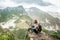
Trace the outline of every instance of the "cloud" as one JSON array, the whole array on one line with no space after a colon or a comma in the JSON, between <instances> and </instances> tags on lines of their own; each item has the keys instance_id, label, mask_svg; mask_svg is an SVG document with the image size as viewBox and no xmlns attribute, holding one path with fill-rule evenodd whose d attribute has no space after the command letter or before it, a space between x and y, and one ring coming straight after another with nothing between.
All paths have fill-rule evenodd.
<instances>
[{"instance_id":1,"label":"cloud","mask_svg":"<svg viewBox=\"0 0 60 40\"><path fill-rule=\"evenodd\" d=\"M60 13L59 10L60 12L60 0L44 0L42 1L48 2L54 5L55 6L50 7L51 10L51 8L54 9L54 11L56 11Z\"/></svg>"},{"instance_id":2,"label":"cloud","mask_svg":"<svg viewBox=\"0 0 60 40\"><path fill-rule=\"evenodd\" d=\"M42 1L43 0L0 0L0 6L1 8L5 7L3 8L8 7L12 7L17 6L22 3L32 4L32 3L43 6L47 6L52 5L50 3Z\"/></svg>"},{"instance_id":3,"label":"cloud","mask_svg":"<svg viewBox=\"0 0 60 40\"><path fill-rule=\"evenodd\" d=\"M34 3L38 5L44 6L48 6L53 4L46 2L42 0L13 0L14 2L19 3L29 3L30 4Z\"/></svg>"},{"instance_id":4,"label":"cloud","mask_svg":"<svg viewBox=\"0 0 60 40\"><path fill-rule=\"evenodd\" d=\"M18 0L12 0L14 1L10 0L0 0L0 8L13 7L15 7L21 5L25 8L35 7L39 8L39 9L47 12L48 11L56 12L60 12L60 0L45 0L41 1L43 0L37 1L38 0L31 2L33 3L21 2L17 3L16 1ZM49 4L45 6L42 6L43 5L44 5L45 4ZM41 4L39 3L43 3L42 4L41 6ZM40 4L39 6L38 4L39 4ZM23 0L21 0L21 1L22 1ZM24 0L24 1L25 1L26 0ZM31 0L31 1L32 1L33 0ZM50 4L51 4L51 5L50 6ZM52 4L53 4L53 5L52 6Z\"/></svg>"},{"instance_id":5,"label":"cloud","mask_svg":"<svg viewBox=\"0 0 60 40\"><path fill-rule=\"evenodd\" d=\"M46 12L49 11L53 12L57 12L58 8L57 8L52 5L48 6L42 6L32 3L33 4L22 3L21 4L24 8L28 8L35 7Z\"/></svg>"},{"instance_id":6,"label":"cloud","mask_svg":"<svg viewBox=\"0 0 60 40\"><path fill-rule=\"evenodd\" d=\"M60 7L60 0L44 0L42 1L48 2L55 5L56 7Z\"/></svg>"},{"instance_id":7,"label":"cloud","mask_svg":"<svg viewBox=\"0 0 60 40\"><path fill-rule=\"evenodd\" d=\"M18 5L14 2L10 0L3 0L5 1L1 0L0 3L0 7L2 8L9 7L13 7Z\"/></svg>"}]
</instances>

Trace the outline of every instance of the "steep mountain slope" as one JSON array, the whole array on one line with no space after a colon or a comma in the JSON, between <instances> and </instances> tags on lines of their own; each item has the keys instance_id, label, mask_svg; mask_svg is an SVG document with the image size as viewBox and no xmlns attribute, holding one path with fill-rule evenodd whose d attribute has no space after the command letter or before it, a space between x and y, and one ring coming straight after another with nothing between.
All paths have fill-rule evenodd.
<instances>
[{"instance_id":1,"label":"steep mountain slope","mask_svg":"<svg viewBox=\"0 0 60 40\"><path fill-rule=\"evenodd\" d=\"M19 28L23 27L22 28L26 27L27 29L28 23L27 25L26 21L30 21L31 19L28 15L24 8L22 7L24 6L19 6L15 7L8 7L2 10L1 8L0 11L1 9L0 14L1 15L0 20L1 26L4 28L15 28L17 24L18 28L21 27Z\"/></svg>"},{"instance_id":2,"label":"steep mountain slope","mask_svg":"<svg viewBox=\"0 0 60 40\"><path fill-rule=\"evenodd\" d=\"M24 6L19 6L17 7L8 7L2 10L1 8L0 11L1 9L0 14L0 22L2 22L12 18L12 17L17 16L26 15L26 12L24 8L22 7Z\"/></svg>"},{"instance_id":3,"label":"steep mountain slope","mask_svg":"<svg viewBox=\"0 0 60 40\"><path fill-rule=\"evenodd\" d=\"M60 13L58 12L50 12L49 10L49 14L56 18L59 18L60 20Z\"/></svg>"},{"instance_id":4,"label":"steep mountain slope","mask_svg":"<svg viewBox=\"0 0 60 40\"><path fill-rule=\"evenodd\" d=\"M59 26L60 22L60 20L59 19L52 16L50 14L40 10L38 8L34 7L30 8L29 7L28 11L27 11L29 16L33 19L35 18L39 20L43 27L48 30L52 30L55 31L59 30L60 26L59 28L60 24Z\"/></svg>"}]
</instances>

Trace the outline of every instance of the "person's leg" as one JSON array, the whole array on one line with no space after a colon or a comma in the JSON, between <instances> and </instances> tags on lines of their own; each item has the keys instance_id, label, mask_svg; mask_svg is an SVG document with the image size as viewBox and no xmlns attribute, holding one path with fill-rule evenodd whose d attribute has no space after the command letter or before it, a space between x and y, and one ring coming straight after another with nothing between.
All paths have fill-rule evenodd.
<instances>
[{"instance_id":1,"label":"person's leg","mask_svg":"<svg viewBox=\"0 0 60 40\"><path fill-rule=\"evenodd\" d=\"M33 33L33 29L31 27L30 29L29 27L28 32Z\"/></svg>"},{"instance_id":2,"label":"person's leg","mask_svg":"<svg viewBox=\"0 0 60 40\"><path fill-rule=\"evenodd\" d=\"M32 30L37 34L38 34L38 31L35 29Z\"/></svg>"},{"instance_id":3,"label":"person's leg","mask_svg":"<svg viewBox=\"0 0 60 40\"><path fill-rule=\"evenodd\" d=\"M38 31L40 34L42 30L40 29L38 29Z\"/></svg>"}]
</instances>

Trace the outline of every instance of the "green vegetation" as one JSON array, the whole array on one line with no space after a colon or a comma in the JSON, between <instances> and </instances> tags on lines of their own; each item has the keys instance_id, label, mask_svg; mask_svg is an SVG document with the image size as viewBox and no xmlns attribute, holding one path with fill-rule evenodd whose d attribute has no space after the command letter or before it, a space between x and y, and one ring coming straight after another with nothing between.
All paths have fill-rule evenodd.
<instances>
[{"instance_id":1,"label":"green vegetation","mask_svg":"<svg viewBox=\"0 0 60 40\"><path fill-rule=\"evenodd\" d=\"M20 29L16 31L13 31L13 33L14 33L16 38L20 40L25 40L27 34L27 30L25 29Z\"/></svg>"},{"instance_id":2,"label":"green vegetation","mask_svg":"<svg viewBox=\"0 0 60 40\"><path fill-rule=\"evenodd\" d=\"M52 31L49 31L44 29L43 32L47 33L47 34L56 38L60 38L60 33Z\"/></svg>"},{"instance_id":3,"label":"green vegetation","mask_svg":"<svg viewBox=\"0 0 60 40\"><path fill-rule=\"evenodd\" d=\"M0 40L15 40L14 35L9 31L7 30L9 29L3 29L0 25ZM3 31L2 32L2 30L3 30Z\"/></svg>"},{"instance_id":4,"label":"green vegetation","mask_svg":"<svg viewBox=\"0 0 60 40\"><path fill-rule=\"evenodd\" d=\"M10 34L7 34L7 32L5 33L0 33L0 40L15 40L13 35L12 34L8 35Z\"/></svg>"},{"instance_id":5,"label":"green vegetation","mask_svg":"<svg viewBox=\"0 0 60 40\"><path fill-rule=\"evenodd\" d=\"M26 13L24 8L22 7L24 6L19 6L17 7L8 7L2 10L0 10L0 22L4 22L10 19L15 16L20 16L20 14L23 15Z\"/></svg>"},{"instance_id":6,"label":"green vegetation","mask_svg":"<svg viewBox=\"0 0 60 40\"><path fill-rule=\"evenodd\" d=\"M25 15L21 15L23 16L20 16L18 20L14 22L17 23L18 23L22 21L22 20L27 21L31 21L32 20L29 16Z\"/></svg>"},{"instance_id":7,"label":"green vegetation","mask_svg":"<svg viewBox=\"0 0 60 40\"><path fill-rule=\"evenodd\" d=\"M11 31L8 29L3 29L0 25L0 40L25 40L27 33L27 29L19 29L17 30L15 29Z\"/></svg>"}]
</instances>

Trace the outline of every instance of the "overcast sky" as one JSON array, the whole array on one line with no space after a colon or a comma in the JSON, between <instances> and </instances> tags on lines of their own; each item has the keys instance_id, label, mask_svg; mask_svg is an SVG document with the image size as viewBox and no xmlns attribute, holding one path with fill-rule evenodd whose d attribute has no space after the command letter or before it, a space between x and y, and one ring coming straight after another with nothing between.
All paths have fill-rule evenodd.
<instances>
[{"instance_id":1,"label":"overcast sky","mask_svg":"<svg viewBox=\"0 0 60 40\"><path fill-rule=\"evenodd\" d=\"M44 2L53 4L54 5L49 5L45 6L39 5L36 3L30 3L32 4L24 2L21 3L17 3L16 0L15 1L13 0L14 1L10 0L0 0L0 8L13 7L20 6L18 5L23 5L24 8L36 7L44 11L47 11L58 12L60 11L60 0L41 0Z\"/></svg>"}]
</instances>

